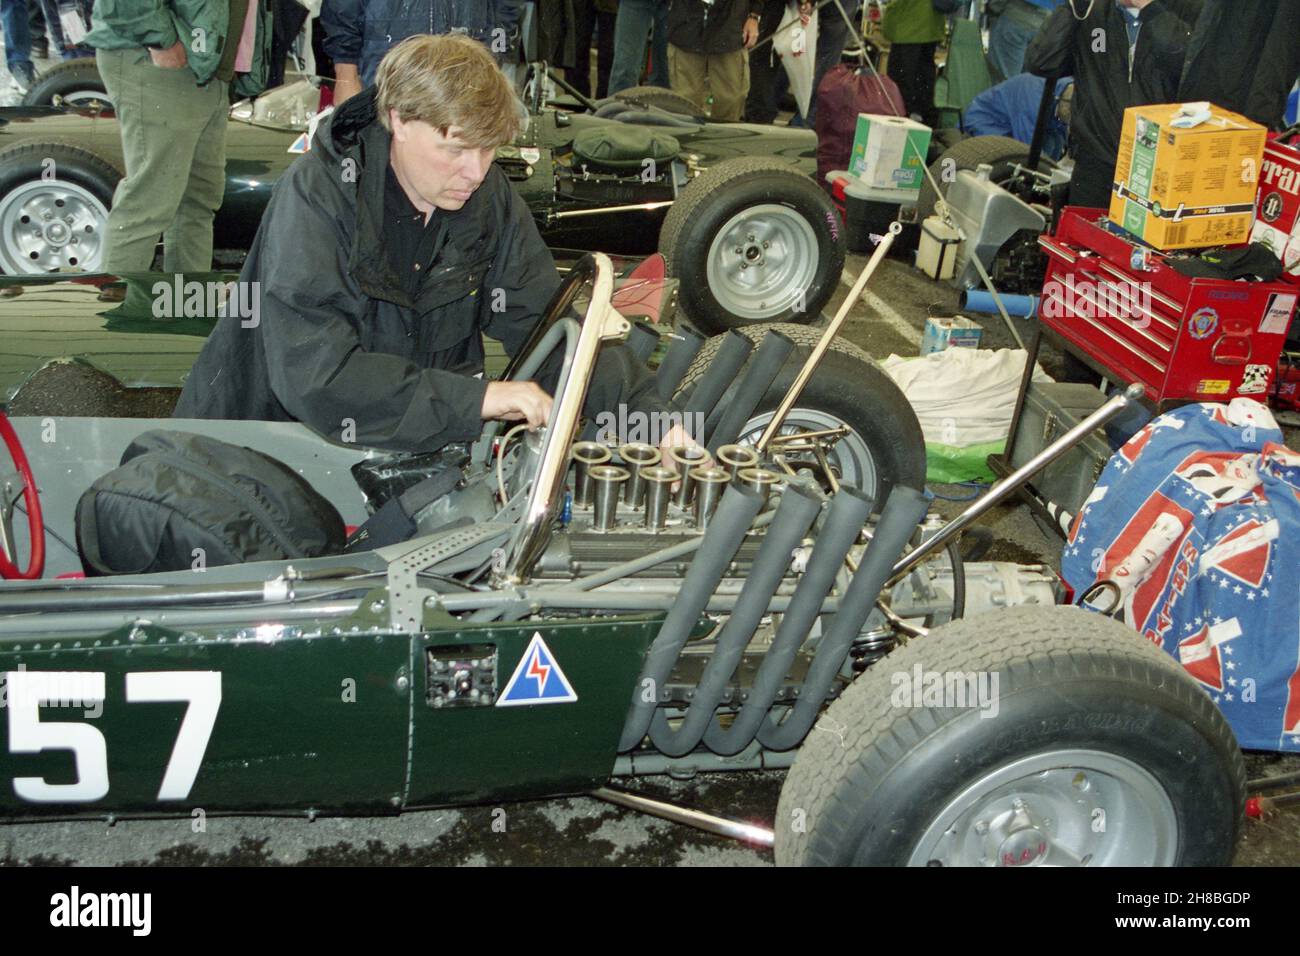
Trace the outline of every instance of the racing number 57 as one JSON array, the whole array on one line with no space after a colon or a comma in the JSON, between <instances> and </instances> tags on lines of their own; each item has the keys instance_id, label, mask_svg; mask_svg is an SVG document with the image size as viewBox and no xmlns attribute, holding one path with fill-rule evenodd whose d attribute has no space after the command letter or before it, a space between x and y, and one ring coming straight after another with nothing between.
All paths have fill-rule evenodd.
<instances>
[{"instance_id":1,"label":"racing number 57","mask_svg":"<svg viewBox=\"0 0 1300 956\"><path fill-rule=\"evenodd\" d=\"M65 671L6 671L9 751L15 754L36 754L46 750L71 750L77 773L76 783L50 784L40 777L15 777L12 784L18 797L33 802L89 802L101 799L109 793L106 740L97 728L81 722L40 721L39 706L74 701L81 707L104 703L106 680L105 672ZM125 674L125 690L127 703L188 702L157 796L158 800L183 800L189 795L203 758L221 702L221 672L212 671L152 671Z\"/></svg>"}]
</instances>

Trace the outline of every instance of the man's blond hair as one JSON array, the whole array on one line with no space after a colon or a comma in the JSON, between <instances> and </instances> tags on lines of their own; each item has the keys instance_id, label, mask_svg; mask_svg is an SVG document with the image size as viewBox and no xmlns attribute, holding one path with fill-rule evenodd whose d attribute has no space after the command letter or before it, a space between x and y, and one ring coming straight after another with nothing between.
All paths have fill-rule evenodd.
<instances>
[{"instance_id":1,"label":"man's blond hair","mask_svg":"<svg viewBox=\"0 0 1300 956\"><path fill-rule=\"evenodd\" d=\"M389 50L378 67L376 79L378 116L385 129L390 128L389 110L394 110L403 122L423 121L446 136L451 127L459 127L459 137L471 146L484 148L500 146L512 140L525 121L522 105L485 46L463 34L439 35L423 34L408 37Z\"/></svg>"}]
</instances>

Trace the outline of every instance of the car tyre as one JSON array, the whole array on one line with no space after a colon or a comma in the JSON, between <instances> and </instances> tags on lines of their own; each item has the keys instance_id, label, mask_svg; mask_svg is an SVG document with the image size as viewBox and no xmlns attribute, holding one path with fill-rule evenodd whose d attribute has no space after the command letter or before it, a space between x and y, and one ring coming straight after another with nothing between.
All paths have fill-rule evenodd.
<instances>
[{"instance_id":1,"label":"car tyre","mask_svg":"<svg viewBox=\"0 0 1300 956\"><path fill-rule=\"evenodd\" d=\"M728 160L713 166L685 186L667 214L660 234L659 249L666 259L668 274L680 280L679 308L688 320L708 334L762 322L806 323L815 319L836 289L844 265L845 243L836 211L826 193L814 181L781 160L768 157L747 157Z\"/></svg>"},{"instance_id":2,"label":"car tyre","mask_svg":"<svg viewBox=\"0 0 1300 956\"><path fill-rule=\"evenodd\" d=\"M893 486L900 484L920 490L924 487L926 464L924 439L915 413L894 381L861 348L836 338L787 417L786 425L809 429L848 426L852 433L832 449L831 461L839 467L840 477L860 487L882 506ZM748 326L736 330L758 344L769 330L779 331L796 344L792 353L741 432L741 444L756 441L820 337L819 331L802 325L773 323ZM721 334L705 341L675 393L683 399L706 370L726 336ZM727 407L738 385L733 383L718 402L719 410Z\"/></svg>"},{"instance_id":3,"label":"car tyre","mask_svg":"<svg viewBox=\"0 0 1300 956\"><path fill-rule=\"evenodd\" d=\"M1231 729L1211 699L1175 661L1120 622L1075 608L1022 606L951 623L909 643L874 665L828 708L798 754L782 791L777 813L775 850L778 863L810 865L1227 865L1242 829L1246 770ZM915 675L998 674L997 711L985 720L980 708L911 699Z\"/></svg>"},{"instance_id":4,"label":"car tyre","mask_svg":"<svg viewBox=\"0 0 1300 956\"><path fill-rule=\"evenodd\" d=\"M39 274L65 270L94 271L101 269L108 214L116 186L123 174L112 162L84 147L63 143L23 143L0 152L0 270L7 274Z\"/></svg>"},{"instance_id":5,"label":"car tyre","mask_svg":"<svg viewBox=\"0 0 1300 956\"><path fill-rule=\"evenodd\" d=\"M23 106L90 106L97 102L106 107L111 105L102 79L98 71L95 59L87 57L62 62L39 74L36 82L25 95L22 102Z\"/></svg>"},{"instance_id":6,"label":"car tyre","mask_svg":"<svg viewBox=\"0 0 1300 956\"><path fill-rule=\"evenodd\" d=\"M655 107L694 118L701 117L700 108L688 98L669 89L655 86L634 86L612 94L614 99L644 107Z\"/></svg>"}]
</instances>

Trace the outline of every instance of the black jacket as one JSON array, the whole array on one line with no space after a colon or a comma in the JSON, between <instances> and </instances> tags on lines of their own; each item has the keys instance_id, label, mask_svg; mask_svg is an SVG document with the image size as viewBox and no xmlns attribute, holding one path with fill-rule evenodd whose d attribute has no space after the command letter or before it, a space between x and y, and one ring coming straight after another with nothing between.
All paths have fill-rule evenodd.
<instances>
[{"instance_id":1,"label":"black jacket","mask_svg":"<svg viewBox=\"0 0 1300 956\"><path fill-rule=\"evenodd\" d=\"M1132 65L1124 16L1113 0L1096 0L1084 21L1077 20L1068 1L1057 8L1031 43L1025 57L1026 69L1036 75L1055 78L1070 75L1076 79L1070 134L1075 154L1089 157L1096 161L1112 161L1117 157L1124 110L1130 106L1176 102L1191 30L1199 10L1198 0L1155 0L1142 10L1139 19L1141 24ZM1086 10L1085 0L1075 0L1078 7Z\"/></svg>"},{"instance_id":2,"label":"black jacket","mask_svg":"<svg viewBox=\"0 0 1300 956\"><path fill-rule=\"evenodd\" d=\"M327 437L395 451L425 451L479 436L486 380L472 376L483 369L482 332L498 339L512 356L523 344L561 280L526 206L496 166L460 211L438 213L442 225L437 254L412 300L389 265L381 224L391 135L377 122L373 88L351 99L318 129L310 152L296 161L278 182L241 274L241 283L259 283L260 316L252 329L235 316L219 319L188 378L175 412L176 417L302 421ZM659 409L648 373L630 371L624 349L605 348L589 400L610 403L623 398L635 408Z\"/></svg>"},{"instance_id":3,"label":"black jacket","mask_svg":"<svg viewBox=\"0 0 1300 956\"><path fill-rule=\"evenodd\" d=\"M1208 100L1267 126L1281 128L1288 94L1300 73L1300 0L1207 0L1188 49L1179 99L1183 101Z\"/></svg>"},{"instance_id":4,"label":"black jacket","mask_svg":"<svg viewBox=\"0 0 1300 956\"><path fill-rule=\"evenodd\" d=\"M761 14L764 0L715 0L711 4L701 0L671 0L668 18L668 41L680 49L694 53L714 55L730 53L743 49L743 27L750 13Z\"/></svg>"}]
</instances>

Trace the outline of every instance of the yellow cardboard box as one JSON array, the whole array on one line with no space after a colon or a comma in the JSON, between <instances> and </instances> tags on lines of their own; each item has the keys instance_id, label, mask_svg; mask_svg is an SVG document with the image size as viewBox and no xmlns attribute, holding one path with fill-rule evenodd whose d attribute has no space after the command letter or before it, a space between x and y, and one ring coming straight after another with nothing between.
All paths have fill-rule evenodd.
<instances>
[{"instance_id":1,"label":"yellow cardboard box","mask_svg":"<svg viewBox=\"0 0 1300 956\"><path fill-rule=\"evenodd\" d=\"M1185 129L1171 124L1183 104L1134 106L1125 111L1108 218L1133 236L1161 251L1249 242L1255 208L1255 199L1266 136L1265 128L1238 114L1211 105L1209 118Z\"/></svg>"}]
</instances>

